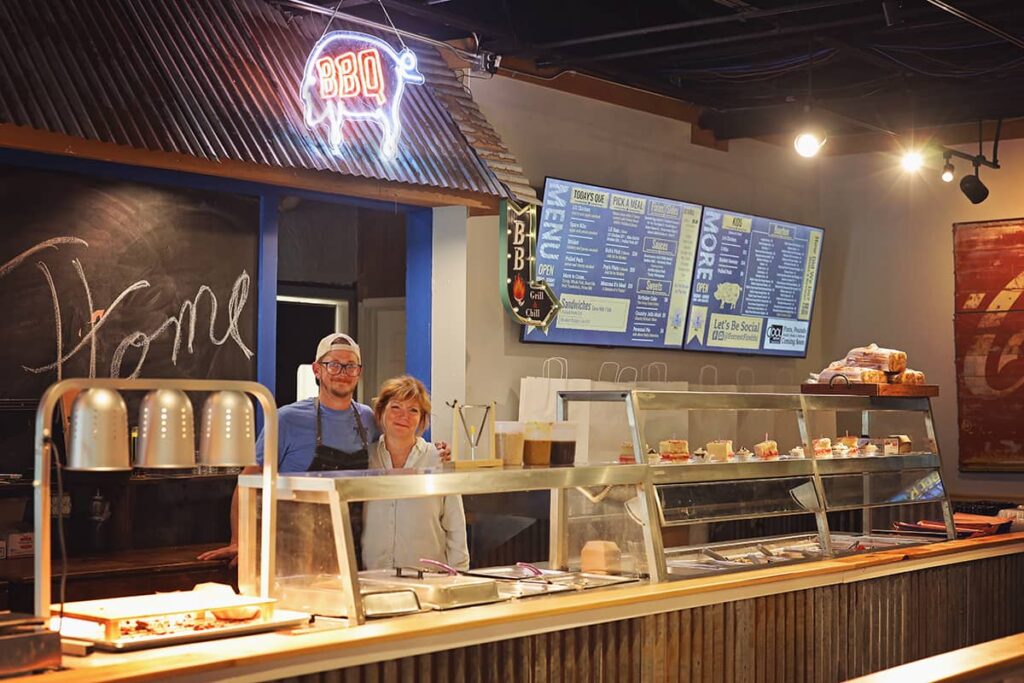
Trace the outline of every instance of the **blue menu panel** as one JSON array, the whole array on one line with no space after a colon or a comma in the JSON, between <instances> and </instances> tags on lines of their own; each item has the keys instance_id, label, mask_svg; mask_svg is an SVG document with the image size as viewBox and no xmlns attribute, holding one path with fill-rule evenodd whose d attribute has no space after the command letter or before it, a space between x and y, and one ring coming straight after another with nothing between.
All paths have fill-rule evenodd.
<instances>
[{"instance_id":1,"label":"blue menu panel","mask_svg":"<svg viewBox=\"0 0 1024 683\"><path fill-rule=\"evenodd\" d=\"M707 207L703 210L684 349L690 350L805 357L820 257L823 229Z\"/></svg>"},{"instance_id":2,"label":"blue menu panel","mask_svg":"<svg viewBox=\"0 0 1024 683\"><path fill-rule=\"evenodd\" d=\"M536 248L535 275L538 280L547 280L563 306L548 331L526 328L523 341L575 344L681 349L699 228L700 206L693 204L556 179L546 180Z\"/></svg>"}]
</instances>

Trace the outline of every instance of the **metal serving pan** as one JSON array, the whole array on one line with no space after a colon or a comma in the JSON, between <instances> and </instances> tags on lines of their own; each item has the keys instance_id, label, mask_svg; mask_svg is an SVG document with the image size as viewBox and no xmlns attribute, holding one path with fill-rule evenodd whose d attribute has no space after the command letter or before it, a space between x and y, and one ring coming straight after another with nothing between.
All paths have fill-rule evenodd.
<instances>
[{"instance_id":1,"label":"metal serving pan","mask_svg":"<svg viewBox=\"0 0 1024 683\"><path fill-rule=\"evenodd\" d=\"M303 611L322 616L343 617L347 616L346 598L346 589L337 575L299 575L278 579L279 604L290 609ZM367 618L381 618L415 613L425 611L421 605L416 592L410 589L387 589L361 584L361 590L364 613Z\"/></svg>"},{"instance_id":2,"label":"metal serving pan","mask_svg":"<svg viewBox=\"0 0 1024 683\"><path fill-rule=\"evenodd\" d=\"M507 599L500 594L495 579L476 576L454 575L431 572L418 569L400 568L387 570L369 570L360 572L360 581L364 588L375 590L414 590L421 604L432 609L442 610L497 602Z\"/></svg>"}]
</instances>

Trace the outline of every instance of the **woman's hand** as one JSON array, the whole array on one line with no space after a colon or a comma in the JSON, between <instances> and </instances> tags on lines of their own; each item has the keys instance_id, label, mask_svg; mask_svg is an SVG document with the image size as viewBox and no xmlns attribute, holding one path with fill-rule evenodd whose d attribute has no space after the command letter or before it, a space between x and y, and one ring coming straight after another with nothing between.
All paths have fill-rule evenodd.
<instances>
[{"instance_id":1,"label":"woman's hand","mask_svg":"<svg viewBox=\"0 0 1024 683\"><path fill-rule=\"evenodd\" d=\"M433 443L438 452L440 458L442 462L451 462L451 451L447 442L441 441Z\"/></svg>"},{"instance_id":2,"label":"woman's hand","mask_svg":"<svg viewBox=\"0 0 1024 683\"><path fill-rule=\"evenodd\" d=\"M232 543L227 546L204 552L197 556L197 559L201 561L231 559L229 566L233 567L237 566L238 560L238 550L237 543Z\"/></svg>"}]
</instances>

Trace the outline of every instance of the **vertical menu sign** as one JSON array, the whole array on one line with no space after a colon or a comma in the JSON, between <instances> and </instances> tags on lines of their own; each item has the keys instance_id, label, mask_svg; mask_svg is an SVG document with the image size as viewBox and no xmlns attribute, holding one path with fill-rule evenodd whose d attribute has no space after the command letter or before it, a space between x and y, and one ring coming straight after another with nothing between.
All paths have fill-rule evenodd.
<instances>
[{"instance_id":1,"label":"vertical menu sign","mask_svg":"<svg viewBox=\"0 0 1024 683\"><path fill-rule=\"evenodd\" d=\"M788 356L805 356L823 236L823 229L707 207L703 213L684 349L693 350Z\"/></svg>"},{"instance_id":2,"label":"vertical menu sign","mask_svg":"<svg viewBox=\"0 0 1024 683\"><path fill-rule=\"evenodd\" d=\"M528 329L523 337L526 341L662 348L681 348L699 227L700 206L693 204L550 178L546 181L536 253L536 277L549 283L563 306L546 334Z\"/></svg>"}]
</instances>

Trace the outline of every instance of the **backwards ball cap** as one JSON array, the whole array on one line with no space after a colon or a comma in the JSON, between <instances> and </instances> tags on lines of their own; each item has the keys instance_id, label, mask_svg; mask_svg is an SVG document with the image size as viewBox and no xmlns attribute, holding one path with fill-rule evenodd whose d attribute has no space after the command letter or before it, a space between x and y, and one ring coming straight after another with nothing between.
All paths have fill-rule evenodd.
<instances>
[{"instance_id":1,"label":"backwards ball cap","mask_svg":"<svg viewBox=\"0 0 1024 683\"><path fill-rule=\"evenodd\" d=\"M315 360L319 361L329 352L335 350L349 351L355 354L357 362L361 363L361 354L359 345L348 335L341 333L333 333L326 336L318 343Z\"/></svg>"}]
</instances>

